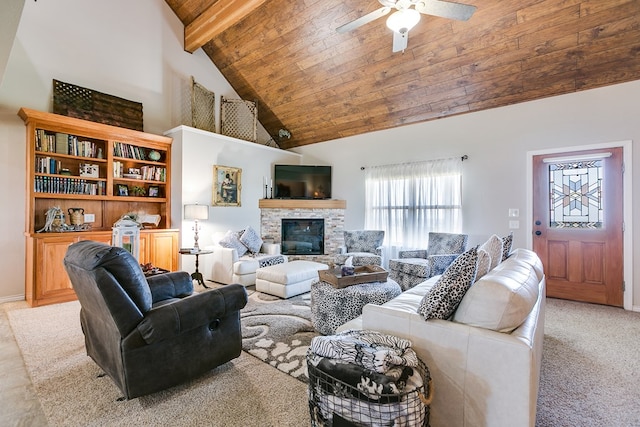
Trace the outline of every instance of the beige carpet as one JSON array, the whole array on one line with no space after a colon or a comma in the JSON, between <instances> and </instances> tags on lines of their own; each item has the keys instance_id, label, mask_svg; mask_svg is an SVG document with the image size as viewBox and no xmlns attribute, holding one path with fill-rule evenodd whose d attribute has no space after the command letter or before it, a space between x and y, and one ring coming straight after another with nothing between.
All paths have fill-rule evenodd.
<instances>
[{"instance_id":1,"label":"beige carpet","mask_svg":"<svg viewBox=\"0 0 640 427\"><path fill-rule=\"evenodd\" d=\"M640 377L640 313L625 311L619 308L552 299L548 299L545 326L545 335L536 427L602 426L607 427L640 427L640 388L638 384Z\"/></svg>"},{"instance_id":2,"label":"beige carpet","mask_svg":"<svg viewBox=\"0 0 640 427\"><path fill-rule=\"evenodd\" d=\"M51 426L134 426L161 425L184 426L304 426L309 424L305 384L246 353L239 358L190 383L154 395L122 402L115 400L121 395L108 377L96 378L101 371L85 354L82 334L79 325L79 303L73 302L38 308L27 308L25 303L3 303L41 404ZM549 299L547 306L544 349L536 427L603 426L630 427L640 425L640 314L609 307Z\"/></svg>"},{"instance_id":3,"label":"beige carpet","mask_svg":"<svg viewBox=\"0 0 640 427\"><path fill-rule=\"evenodd\" d=\"M301 426L310 425L305 384L243 352L241 357L218 368L195 381L162 392L128 401L116 401L122 394L108 377L98 377L101 371L86 354L79 322L79 302L72 302L36 308L23 308L25 304L5 308L41 405L51 426L142 426L161 425L184 426Z\"/></svg>"}]
</instances>

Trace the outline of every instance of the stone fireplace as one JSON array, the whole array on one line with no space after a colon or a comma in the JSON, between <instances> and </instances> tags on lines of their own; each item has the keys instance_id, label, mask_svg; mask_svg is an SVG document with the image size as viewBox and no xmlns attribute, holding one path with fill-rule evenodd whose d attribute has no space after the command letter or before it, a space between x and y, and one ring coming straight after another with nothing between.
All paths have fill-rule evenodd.
<instances>
[{"instance_id":1,"label":"stone fireplace","mask_svg":"<svg viewBox=\"0 0 640 427\"><path fill-rule=\"evenodd\" d=\"M333 267L335 256L338 252L339 247L344 244L344 221L346 202L342 200L305 200L263 199L258 202L261 210L261 235L264 240L282 244L282 219L297 221L301 224L305 220L324 219L324 250L322 254L288 254L289 260L301 259L320 262Z\"/></svg>"}]
</instances>

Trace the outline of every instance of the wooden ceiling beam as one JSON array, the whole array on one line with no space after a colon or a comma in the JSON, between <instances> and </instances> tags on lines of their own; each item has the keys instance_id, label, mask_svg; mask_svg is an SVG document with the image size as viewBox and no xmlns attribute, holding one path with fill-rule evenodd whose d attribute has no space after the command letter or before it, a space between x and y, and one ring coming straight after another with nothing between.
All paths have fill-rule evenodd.
<instances>
[{"instance_id":1,"label":"wooden ceiling beam","mask_svg":"<svg viewBox=\"0 0 640 427\"><path fill-rule=\"evenodd\" d=\"M217 36L243 19L263 4L267 0L218 0L208 8L192 22L186 26L184 37L184 49L189 52L192 53Z\"/></svg>"}]
</instances>

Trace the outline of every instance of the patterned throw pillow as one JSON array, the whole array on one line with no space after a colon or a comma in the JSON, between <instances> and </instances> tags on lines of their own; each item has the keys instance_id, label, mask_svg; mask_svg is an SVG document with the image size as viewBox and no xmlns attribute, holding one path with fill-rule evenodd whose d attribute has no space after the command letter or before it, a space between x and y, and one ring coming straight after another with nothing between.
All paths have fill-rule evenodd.
<instances>
[{"instance_id":1,"label":"patterned throw pillow","mask_svg":"<svg viewBox=\"0 0 640 427\"><path fill-rule=\"evenodd\" d=\"M418 313L426 319L448 319L455 311L467 291L475 280L477 268L478 254L476 247L470 249L458 257L447 269L429 292L423 298L418 309Z\"/></svg>"},{"instance_id":2,"label":"patterned throw pillow","mask_svg":"<svg viewBox=\"0 0 640 427\"><path fill-rule=\"evenodd\" d=\"M263 244L263 241L257 232L249 225L244 231L240 237L240 242L247 248L250 253L255 254L259 252Z\"/></svg>"},{"instance_id":3,"label":"patterned throw pillow","mask_svg":"<svg viewBox=\"0 0 640 427\"><path fill-rule=\"evenodd\" d=\"M243 232L236 232L229 230L223 237L219 242L220 246L232 249L236 249L239 257L243 256L247 252L247 248L239 239L239 235Z\"/></svg>"},{"instance_id":4,"label":"patterned throw pillow","mask_svg":"<svg viewBox=\"0 0 640 427\"><path fill-rule=\"evenodd\" d=\"M490 270L491 262L491 258L488 252L483 249L478 249L478 255L477 268L476 277L474 282L478 280L486 274Z\"/></svg>"},{"instance_id":5,"label":"patterned throw pillow","mask_svg":"<svg viewBox=\"0 0 640 427\"><path fill-rule=\"evenodd\" d=\"M513 240L513 233L511 232L510 234L502 238L503 246L502 257L502 261L503 261L508 258L512 248Z\"/></svg>"},{"instance_id":6,"label":"patterned throw pillow","mask_svg":"<svg viewBox=\"0 0 640 427\"><path fill-rule=\"evenodd\" d=\"M490 270L497 266L502 260L503 252L502 254L503 248L502 239L498 236L494 234L485 242L478 248L487 251L491 258Z\"/></svg>"}]
</instances>

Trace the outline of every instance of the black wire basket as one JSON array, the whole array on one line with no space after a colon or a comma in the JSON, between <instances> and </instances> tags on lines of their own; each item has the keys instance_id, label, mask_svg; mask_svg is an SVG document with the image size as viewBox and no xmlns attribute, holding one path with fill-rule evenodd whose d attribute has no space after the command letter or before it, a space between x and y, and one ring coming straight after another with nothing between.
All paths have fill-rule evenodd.
<instances>
[{"instance_id":1,"label":"black wire basket","mask_svg":"<svg viewBox=\"0 0 640 427\"><path fill-rule=\"evenodd\" d=\"M398 427L402 426L409 427L419 426L428 427L430 406L433 395L433 390L429 371L426 365L421 361L416 369L422 379L422 384L399 393L389 394L376 394L372 395L370 391L365 394L357 388L319 369L310 362L313 353L308 353L307 358L307 364L309 380L308 392L311 423L313 427L391 426Z\"/></svg>"}]
</instances>

